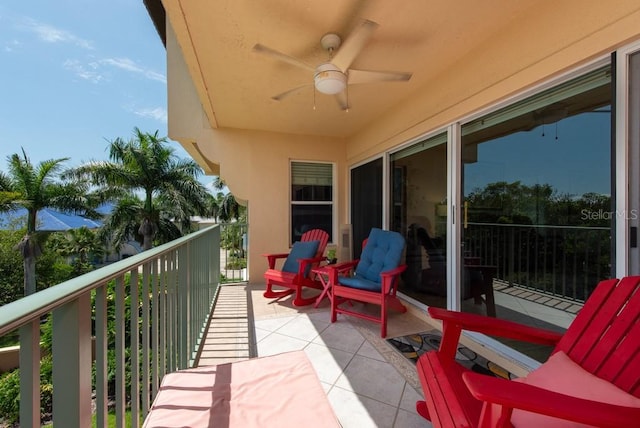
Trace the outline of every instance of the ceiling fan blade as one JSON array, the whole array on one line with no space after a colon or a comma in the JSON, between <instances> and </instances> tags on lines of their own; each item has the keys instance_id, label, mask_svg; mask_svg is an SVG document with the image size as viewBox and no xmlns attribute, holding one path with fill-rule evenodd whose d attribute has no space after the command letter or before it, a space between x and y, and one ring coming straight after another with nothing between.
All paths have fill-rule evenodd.
<instances>
[{"instance_id":1,"label":"ceiling fan blade","mask_svg":"<svg viewBox=\"0 0 640 428\"><path fill-rule=\"evenodd\" d=\"M350 69L348 72L348 84L376 83L377 82L406 81L407 81L412 77L412 73L400 72L390 72L380 71L360 70Z\"/></svg>"},{"instance_id":2,"label":"ceiling fan blade","mask_svg":"<svg viewBox=\"0 0 640 428\"><path fill-rule=\"evenodd\" d=\"M349 109L348 99L346 90L342 90L344 91L335 94L335 98L338 103L342 111L348 111Z\"/></svg>"},{"instance_id":3,"label":"ceiling fan blade","mask_svg":"<svg viewBox=\"0 0 640 428\"><path fill-rule=\"evenodd\" d=\"M378 27L378 24L369 20L365 20L362 24L355 29L344 41L331 61L337 67L345 73L354 60L361 51L372 34L374 30Z\"/></svg>"},{"instance_id":4,"label":"ceiling fan blade","mask_svg":"<svg viewBox=\"0 0 640 428\"><path fill-rule=\"evenodd\" d=\"M298 67L314 72L315 68L298 59L280 52L272 49L260 44L256 44L253 48L254 51L261 54L275 58L279 60Z\"/></svg>"},{"instance_id":5,"label":"ceiling fan blade","mask_svg":"<svg viewBox=\"0 0 640 428\"><path fill-rule=\"evenodd\" d=\"M288 90L272 97L271 98L276 101L280 101L284 98L294 93L303 88L313 86L312 84L306 84Z\"/></svg>"}]
</instances>

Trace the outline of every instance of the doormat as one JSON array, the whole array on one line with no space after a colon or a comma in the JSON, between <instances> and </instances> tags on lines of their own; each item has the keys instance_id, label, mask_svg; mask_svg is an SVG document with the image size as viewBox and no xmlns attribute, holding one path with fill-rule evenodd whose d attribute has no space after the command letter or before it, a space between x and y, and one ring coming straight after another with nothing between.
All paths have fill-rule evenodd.
<instances>
[{"instance_id":1,"label":"doormat","mask_svg":"<svg viewBox=\"0 0 640 428\"><path fill-rule=\"evenodd\" d=\"M442 336L440 331L435 329L429 331L387 339L387 342L400 352L403 356L415 364L417 360L423 353L434 350L439 348ZM463 345L459 345L456 357L456 361L465 367L475 372L490 375L507 379L513 379L516 377L505 369L492 362Z\"/></svg>"}]
</instances>

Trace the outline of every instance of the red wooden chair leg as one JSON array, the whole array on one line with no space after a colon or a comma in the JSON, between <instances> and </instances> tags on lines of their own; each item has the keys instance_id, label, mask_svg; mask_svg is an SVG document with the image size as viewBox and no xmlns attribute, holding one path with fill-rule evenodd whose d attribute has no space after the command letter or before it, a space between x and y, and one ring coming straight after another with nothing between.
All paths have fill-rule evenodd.
<instances>
[{"instance_id":1,"label":"red wooden chair leg","mask_svg":"<svg viewBox=\"0 0 640 428\"><path fill-rule=\"evenodd\" d=\"M426 402L422 400L416 402L416 410L419 415L426 419L430 421L430 417L427 406Z\"/></svg>"},{"instance_id":2,"label":"red wooden chair leg","mask_svg":"<svg viewBox=\"0 0 640 428\"><path fill-rule=\"evenodd\" d=\"M272 289L273 285L269 283L268 285L267 283L266 289L263 295L266 298L278 298L282 297L287 296L294 293L295 290L291 289L288 289L280 291L275 291Z\"/></svg>"}]
</instances>

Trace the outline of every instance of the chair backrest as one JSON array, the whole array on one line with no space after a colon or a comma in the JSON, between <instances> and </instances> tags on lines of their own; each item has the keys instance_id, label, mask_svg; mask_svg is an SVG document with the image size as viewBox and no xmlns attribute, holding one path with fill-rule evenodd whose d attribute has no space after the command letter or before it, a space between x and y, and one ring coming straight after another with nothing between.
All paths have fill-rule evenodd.
<instances>
[{"instance_id":1,"label":"chair backrest","mask_svg":"<svg viewBox=\"0 0 640 428\"><path fill-rule=\"evenodd\" d=\"M574 361L591 373L614 384L621 389L640 398L640 276L630 276L620 280L614 279L602 281L596 288L567 330L554 351L562 350Z\"/></svg>"},{"instance_id":2,"label":"chair backrest","mask_svg":"<svg viewBox=\"0 0 640 428\"><path fill-rule=\"evenodd\" d=\"M329 238L329 234L325 231L321 229L313 229L306 232L302 235L300 240L303 242L312 241L319 241L318 248L315 257L321 257L325 251Z\"/></svg>"},{"instance_id":3,"label":"chair backrest","mask_svg":"<svg viewBox=\"0 0 640 428\"><path fill-rule=\"evenodd\" d=\"M364 246L360 259L355 270L356 275L373 282L380 283L381 281L380 273L386 271L396 268L400 265L405 243L404 237L399 233L392 231L387 231L377 228L372 228Z\"/></svg>"}]
</instances>

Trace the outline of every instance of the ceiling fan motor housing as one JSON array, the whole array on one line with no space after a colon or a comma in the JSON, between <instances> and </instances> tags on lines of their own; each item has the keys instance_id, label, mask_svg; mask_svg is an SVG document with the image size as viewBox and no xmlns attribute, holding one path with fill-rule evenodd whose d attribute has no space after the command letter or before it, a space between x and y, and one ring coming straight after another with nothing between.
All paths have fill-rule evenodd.
<instances>
[{"instance_id":1,"label":"ceiling fan motor housing","mask_svg":"<svg viewBox=\"0 0 640 428\"><path fill-rule=\"evenodd\" d=\"M331 63L323 63L316 68L314 76L314 81L315 87L320 93L331 95L342 92L347 87L347 76L337 67Z\"/></svg>"}]
</instances>

